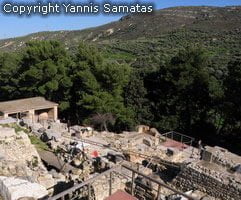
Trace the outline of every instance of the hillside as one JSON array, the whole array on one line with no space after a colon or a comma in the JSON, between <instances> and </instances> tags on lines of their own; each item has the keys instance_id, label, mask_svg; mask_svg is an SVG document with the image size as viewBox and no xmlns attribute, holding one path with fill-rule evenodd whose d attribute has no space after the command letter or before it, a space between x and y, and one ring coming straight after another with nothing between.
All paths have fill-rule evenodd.
<instances>
[{"instance_id":1,"label":"hillside","mask_svg":"<svg viewBox=\"0 0 241 200\"><path fill-rule=\"evenodd\" d=\"M131 15L122 18L118 21L95 28L78 31L65 31L37 33L22 37L0 41L0 88L2 100L36 96L44 96L48 99L59 103L62 110L60 114L66 118L70 118L74 123L86 123L86 120L92 120L92 115L98 113L114 113L118 118L112 128L117 131L128 130L139 124L149 124L162 131L175 130L201 139L208 144L225 146L237 152L240 148L240 144L241 80L241 59L233 59L241 56L241 6L239 7L179 7L160 10L151 15ZM26 48L22 50L26 42L31 40L44 41L33 43ZM14 53L1 54L5 51L19 51L18 56ZM49 39L58 40L64 43L65 47L54 41L48 41ZM78 50L76 48L80 41L84 41L88 44L81 44ZM89 44L96 45L99 50L90 48ZM199 48L184 48L188 46L195 46Z\"/></svg>"},{"instance_id":2,"label":"hillside","mask_svg":"<svg viewBox=\"0 0 241 200\"><path fill-rule=\"evenodd\" d=\"M51 39L63 41L67 47L71 49L75 48L79 41L83 40L94 43L101 46L101 49L105 51L108 58L118 59L130 61L140 56L149 56L162 55L166 56L175 54L179 49L189 45L199 45L208 49L213 57L221 62L225 62L230 55L238 54L241 44L241 7L178 7L159 10L150 15L142 14L130 15L122 18L118 21L114 22L99 27L78 31L68 31L42 32L29 35L22 37L4 40L0 40L0 51L13 51L21 49L27 41L36 40L47 40Z\"/></svg>"}]
</instances>

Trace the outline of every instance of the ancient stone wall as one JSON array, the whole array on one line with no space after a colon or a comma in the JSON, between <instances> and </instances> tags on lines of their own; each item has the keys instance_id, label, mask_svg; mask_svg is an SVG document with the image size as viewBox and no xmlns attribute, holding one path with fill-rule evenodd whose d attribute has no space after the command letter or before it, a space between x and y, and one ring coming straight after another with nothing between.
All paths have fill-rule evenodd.
<instances>
[{"instance_id":1,"label":"ancient stone wall","mask_svg":"<svg viewBox=\"0 0 241 200\"><path fill-rule=\"evenodd\" d=\"M108 176L103 176L103 177L95 181L92 185L94 189L96 200L102 200L108 197L109 196L110 186L110 175L106 175ZM121 176L116 174L117 173L112 173L112 190L112 194L118 190L118 189L122 189L122 191L125 187L125 184L127 180Z\"/></svg>"},{"instance_id":2,"label":"ancient stone wall","mask_svg":"<svg viewBox=\"0 0 241 200\"><path fill-rule=\"evenodd\" d=\"M192 163L184 167L183 168L177 177L174 179L173 184L179 189L183 191L194 190L199 190L212 196L216 198L219 198L223 200L236 200L241 199L241 181L240 177L231 176L225 175L225 172L221 172L217 170L213 170L208 167L207 168L200 165L196 163Z\"/></svg>"},{"instance_id":3,"label":"ancient stone wall","mask_svg":"<svg viewBox=\"0 0 241 200\"><path fill-rule=\"evenodd\" d=\"M20 177L31 182L35 182L41 184L46 188L50 188L54 185L54 181L52 177L48 172L42 163L37 151L34 146L31 142L27 134L22 131L17 132L12 128L4 128L0 126L0 134L1 132L0 139L0 176L5 176L9 177L13 176L16 177Z\"/></svg>"}]
</instances>

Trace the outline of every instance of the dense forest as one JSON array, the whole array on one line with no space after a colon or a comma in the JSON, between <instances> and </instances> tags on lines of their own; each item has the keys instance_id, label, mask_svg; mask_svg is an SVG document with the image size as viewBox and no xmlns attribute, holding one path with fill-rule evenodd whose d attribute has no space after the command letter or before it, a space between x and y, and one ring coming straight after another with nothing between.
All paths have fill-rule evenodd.
<instances>
[{"instance_id":1,"label":"dense forest","mask_svg":"<svg viewBox=\"0 0 241 200\"><path fill-rule=\"evenodd\" d=\"M140 57L133 62L120 62L106 58L105 53L94 47L81 42L75 52L69 51L58 41L33 41L27 43L25 48L20 52L1 52L0 57L0 101L26 97L43 96L60 104L60 117L64 120L68 119L73 123L88 124L100 129L106 129L115 131L132 130L137 124L145 124L155 127L161 132L175 130L193 136L197 139L201 139L206 143L212 145L219 145L227 147L233 151L238 152L241 147L241 60L239 55L234 55L225 66L218 66L213 62L212 55L204 48L197 46L181 48L175 55L167 57L162 55L148 59ZM152 67L151 63L156 63Z\"/></svg>"}]
</instances>

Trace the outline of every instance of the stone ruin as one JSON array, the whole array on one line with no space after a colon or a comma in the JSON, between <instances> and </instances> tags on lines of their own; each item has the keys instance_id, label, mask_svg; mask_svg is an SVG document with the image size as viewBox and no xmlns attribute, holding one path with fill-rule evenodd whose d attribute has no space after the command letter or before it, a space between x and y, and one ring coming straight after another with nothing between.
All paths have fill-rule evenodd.
<instances>
[{"instance_id":1,"label":"stone ruin","mask_svg":"<svg viewBox=\"0 0 241 200\"><path fill-rule=\"evenodd\" d=\"M207 146L203 154L202 160L198 160L194 162L184 165L181 171L177 176L173 182L173 184L183 191L194 190L199 190L204 192L208 194L213 197L225 200L232 200L241 199L241 174L235 171L235 167L240 165L241 161L241 157L229 152L225 149L218 147L211 147Z\"/></svg>"},{"instance_id":2,"label":"stone ruin","mask_svg":"<svg viewBox=\"0 0 241 200\"><path fill-rule=\"evenodd\" d=\"M35 148L31 143L29 138L25 132L21 131L16 132L14 128L4 127L0 127L0 186L1 188L0 193L4 199L17 199L25 195L30 194L31 190L35 191L35 197L42 197L48 194L47 188L51 188L54 184L54 181L42 163L38 153ZM13 185L22 184L22 188L18 188Z\"/></svg>"},{"instance_id":3,"label":"stone ruin","mask_svg":"<svg viewBox=\"0 0 241 200\"><path fill-rule=\"evenodd\" d=\"M44 197L48 195L48 192L45 187L39 184L30 182L23 179L12 177L0 176L0 189L3 199L6 199L17 200L24 197L31 197L35 199L39 199Z\"/></svg>"},{"instance_id":4,"label":"stone ruin","mask_svg":"<svg viewBox=\"0 0 241 200\"><path fill-rule=\"evenodd\" d=\"M160 181L172 187L192 195L196 194L197 198L229 200L241 199L241 175L239 170L241 162L240 157L220 147L207 147L202 156L202 160L200 160L200 151L196 148L176 141L161 134L154 128L142 125L138 126L135 131L118 134L109 132L99 132L86 127L76 125L68 128L67 125L59 122L51 122L43 126L37 123L27 125L35 136L43 140L42 134L47 134L46 144L48 145L52 152L48 153L44 152L38 153L30 141L26 133L22 131L17 132L12 128L4 127L0 127L0 176L12 178L13 177L26 181L26 187L33 187L28 184L33 183L38 185L40 192L42 185L50 196L52 191L46 189L57 185L60 183L71 183L75 184L83 182L111 168L125 163L139 169L143 173ZM103 176L91 185L91 191L92 199L100 200L108 197L109 193L109 176ZM148 188L145 179L139 180L141 178L136 176L135 180L134 195L140 199L151 200L156 198L154 190L158 190L156 186ZM112 187L113 191L124 190L131 192L128 183L130 179L122 176L114 175L112 178ZM162 194L159 199L180 199L180 196L176 196L169 191L162 188ZM47 164L56 159L64 163L64 169L60 165L48 167L49 172L40 160L44 160ZM78 193L79 197L87 198L88 194L88 188L84 187ZM9 196L9 192L5 192L4 200L14 199ZM3 188L5 184L0 178L0 186ZM43 155L47 155L48 159L46 161ZM43 191L42 195L46 195Z\"/></svg>"}]
</instances>

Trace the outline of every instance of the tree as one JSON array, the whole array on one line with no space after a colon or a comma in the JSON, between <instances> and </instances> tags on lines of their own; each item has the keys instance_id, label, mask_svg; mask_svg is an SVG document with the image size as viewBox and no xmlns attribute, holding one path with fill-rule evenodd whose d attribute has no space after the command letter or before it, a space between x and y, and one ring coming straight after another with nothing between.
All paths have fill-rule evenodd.
<instances>
[{"instance_id":1,"label":"tree","mask_svg":"<svg viewBox=\"0 0 241 200\"><path fill-rule=\"evenodd\" d=\"M78 51L74 59L75 65L71 68L73 85L71 92L73 96L72 97L72 108L79 111L75 114L77 118L87 119L92 115L96 113L101 113L103 114L110 113L116 117L115 129L119 129L131 127L132 119L132 112L124 105L123 92L123 88L128 84L131 68L127 65L123 64L121 65L117 63L113 62L108 62L104 61L101 55L95 48L88 46L84 44L80 44Z\"/></svg>"},{"instance_id":2,"label":"tree","mask_svg":"<svg viewBox=\"0 0 241 200\"><path fill-rule=\"evenodd\" d=\"M241 118L241 104L240 106L241 98L241 61L240 59L236 59L236 60L229 62L228 67L227 65L228 73L224 81L225 93L224 109L225 111L225 125L226 131L235 132L240 132L241 130L241 122L240 124Z\"/></svg>"},{"instance_id":3,"label":"tree","mask_svg":"<svg viewBox=\"0 0 241 200\"><path fill-rule=\"evenodd\" d=\"M110 113L106 113L104 114L96 113L98 114L94 114L90 119L91 125L92 123L95 127L99 127L101 131L106 130L104 131L108 131L108 125L114 125L115 121L115 120L114 116Z\"/></svg>"},{"instance_id":4,"label":"tree","mask_svg":"<svg viewBox=\"0 0 241 200\"><path fill-rule=\"evenodd\" d=\"M148 88L148 97L152 103L152 110L151 110L155 117L154 121L157 127L169 130L174 129L182 131L182 132L191 133L196 125L200 123L205 126L205 123L208 123L210 119L210 112L214 105L215 100L222 97L223 94L220 82L211 72L207 53L201 49L188 48L188 49L179 52L177 56L175 56L170 60L169 64L161 66L159 71L151 74L146 78L146 84Z\"/></svg>"},{"instance_id":5,"label":"tree","mask_svg":"<svg viewBox=\"0 0 241 200\"><path fill-rule=\"evenodd\" d=\"M19 79L18 81L19 74L18 74L20 59L21 61L21 56L15 53L4 53L0 54L0 100L3 101L10 99L18 98L20 96L19 85Z\"/></svg>"},{"instance_id":6,"label":"tree","mask_svg":"<svg viewBox=\"0 0 241 200\"><path fill-rule=\"evenodd\" d=\"M70 96L69 91L72 85L71 80L69 76L69 68L72 64L71 58L68 54L64 48L59 42L53 41L34 41L26 44L26 48L23 54L20 67L18 71L19 77L19 89L24 97L43 96L50 100L52 100L60 103L60 109L65 110L69 108L69 100Z\"/></svg>"},{"instance_id":7,"label":"tree","mask_svg":"<svg viewBox=\"0 0 241 200\"><path fill-rule=\"evenodd\" d=\"M146 75L146 74L141 75L142 71L140 70L136 70L136 69L132 71L129 84L126 86L124 96L125 101L126 105L132 109L135 115L134 117L137 124L151 124L153 117L152 113L150 111L150 104L146 96L147 95L147 91L144 85L144 82L143 77L147 76Z\"/></svg>"}]
</instances>

